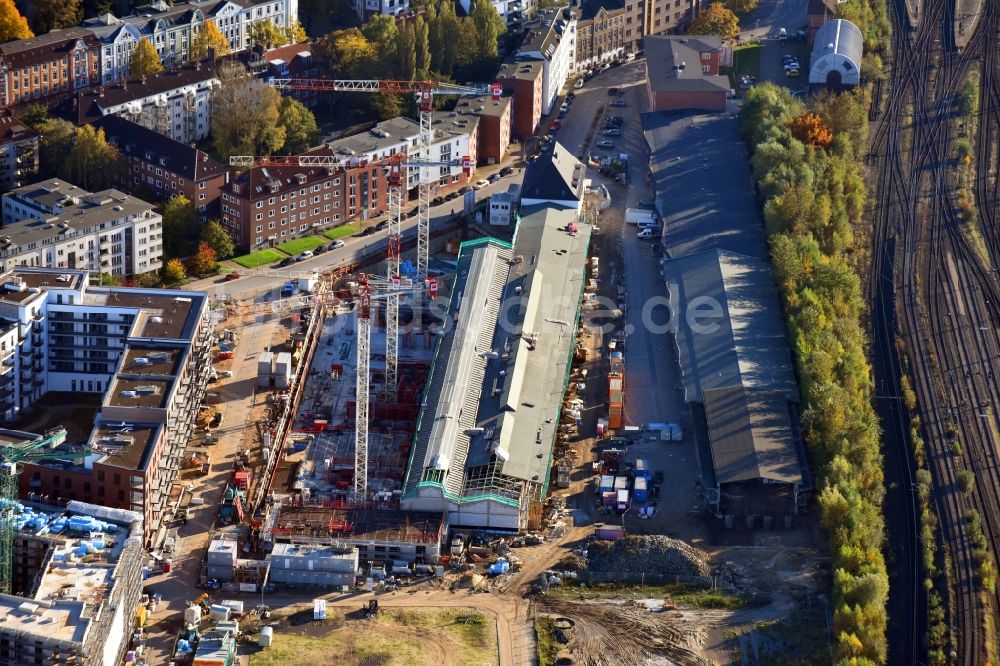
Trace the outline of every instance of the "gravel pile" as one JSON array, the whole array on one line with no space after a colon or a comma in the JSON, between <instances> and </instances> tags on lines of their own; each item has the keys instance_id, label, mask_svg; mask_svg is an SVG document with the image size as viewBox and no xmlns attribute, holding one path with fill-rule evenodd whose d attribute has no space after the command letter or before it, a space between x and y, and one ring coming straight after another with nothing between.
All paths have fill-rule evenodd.
<instances>
[{"instance_id":1,"label":"gravel pile","mask_svg":"<svg viewBox=\"0 0 1000 666\"><path fill-rule=\"evenodd\" d=\"M710 569L706 556L700 551L679 540L659 535L644 536L630 536L614 541L592 541L588 548L588 570L597 573L620 574L631 574L642 573L658 575L671 575L691 577L703 577L709 575Z\"/></svg>"}]
</instances>

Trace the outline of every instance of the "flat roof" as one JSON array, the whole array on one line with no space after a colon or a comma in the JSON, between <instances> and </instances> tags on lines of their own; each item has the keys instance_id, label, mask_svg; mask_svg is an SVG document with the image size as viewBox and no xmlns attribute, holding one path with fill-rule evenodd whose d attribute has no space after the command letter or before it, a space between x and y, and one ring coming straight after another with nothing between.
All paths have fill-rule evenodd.
<instances>
[{"instance_id":1,"label":"flat roof","mask_svg":"<svg viewBox=\"0 0 1000 666\"><path fill-rule=\"evenodd\" d=\"M503 63L500 67L497 77L499 79L535 80L543 69L543 62L536 60L526 60L522 61L514 61Z\"/></svg>"},{"instance_id":2,"label":"flat roof","mask_svg":"<svg viewBox=\"0 0 1000 666\"><path fill-rule=\"evenodd\" d=\"M343 548L322 544L275 543L271 551L270 556L275 558L282 557L326 558L352 560L357 559L357 550L353 548Z\"/></svg>"},{"instance_id":3,"label":"flat roof","mask_svg":"<svg viewBox=\"0 0 1000 666\"><path fill-rule=\"evenodd\" d=\"M196 324L205 296L204 292L198 292L159 290L145 290L93 287L88 289L88 296L94 297L101 306L139 309L141 312L137 318L133 333L134 337L169 339L188 339Z\"/></svg>"},{"instance_id":4,"label":"flat roof","mask_svg":"<svg viewBox=\"0 0 1000 666\"><path fill-rule=\"evenodd\" d=\"M649 87L654 91L687 92L729 92L730 84L727 76L707 74L703 70L701 64L701 54L721 51L721 41L719 37L710 35L698 35L658 36L648 35L643 40L646 56L646 70Z\"/></svg>"},{"instance_id":5,"label":"flat roof","mask_svg":"<svg viewBox=\"0 0 1000 666\"><path fill-rule=\"evenodd\" d=\"M101 421L94 429L89 440L96 453L101 456L101 463L132 470L142 470L151 450L151 444L155 444L157 434L161 426L156 424L139 424L124 422Z\"/></svg>"},{"instance_id":6,"label":"flat roof","mask_svg":"<svg viewBox=\"0 0 1000 666\"><path fill-rule=\"evenodd\" d=\"M666 263L675 342L677 346L686 400L700 402L705 391L742 385L748 388L781 391L791 402L799 400L783 315L769 264L764 261L736 253L714 250L670 260Z\"/></svg>"},{"instance_id":7,"label":"flat roof","mask_svg":"<svg viewBox=\"0 0 1000 666\"><path fill-rule=\"evenodd\" d=\"M704 403L709 432L709 441L717 482L721 484L762 479L800 485L804 477L799 463L790 415L788 400L784 392L751 390L740 386L705 391Z\"/></svg>"},{"instance_id":8,"label":"flat roof","mask_svg":"<svg viewBox=\"0 0 1000 666\"><path fill-rule=\"evenodd\" d=\"M105 405L111 406L165 408L174 382L173 378L169 379L137 378L131 379L118 376L112 381L107 393Z\"/></svg>"},{"instance_id":9,"label":"flat roof","mask_svg":"<svg viewBox=\"0 0 1000 666\"><path fill-rule=\"evenodd\" d=\"M178 372L178 367L185 350L176 348L149 346L127 345L125 353L125 357L119 369L120 374L159 376L176 376Z\"/></svg>"}]
</instances>

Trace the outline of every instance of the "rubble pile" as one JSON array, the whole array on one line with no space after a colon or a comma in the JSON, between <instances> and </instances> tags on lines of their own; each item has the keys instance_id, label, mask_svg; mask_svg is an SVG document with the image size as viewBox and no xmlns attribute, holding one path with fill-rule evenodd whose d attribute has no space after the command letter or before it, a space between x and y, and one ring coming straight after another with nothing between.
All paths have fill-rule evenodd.
<instances>
[{"instance_id":1,"label":"rubble pile","mask_svg":"<svg viewBox=\"0 0 1000 666\"><path fill-rule=\"evenodd\" d=\"M614 541L593 541L588 548L589 570L593 572L616 574L632 574L640 572L657 575L671 575L691 577L703 577L709 575L710 569L706 556L700 551L679 540L659 535L644 535L640 536L630 536Z\"/></svg>"}]
</instances>

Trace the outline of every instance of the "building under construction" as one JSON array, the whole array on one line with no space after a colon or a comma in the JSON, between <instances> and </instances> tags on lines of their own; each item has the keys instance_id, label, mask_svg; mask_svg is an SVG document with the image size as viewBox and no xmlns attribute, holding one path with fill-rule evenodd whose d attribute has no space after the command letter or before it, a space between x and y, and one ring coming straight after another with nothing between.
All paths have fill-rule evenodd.
<instances>
[{"instance_id":1,"label":"building under construction","mask_svg":"<svg viewBox=\"0 0 1000 666\"><path fill-rule=\"evenodd\" d=\"M76 664L90 666L121 663L130 644L141 593L142 544L143 530L141 513L71 501L65 509L40 505L16 505L14 519L16 529L13 542L13 594L0 594L0 664Z\"/></svg>"}]
</instances>

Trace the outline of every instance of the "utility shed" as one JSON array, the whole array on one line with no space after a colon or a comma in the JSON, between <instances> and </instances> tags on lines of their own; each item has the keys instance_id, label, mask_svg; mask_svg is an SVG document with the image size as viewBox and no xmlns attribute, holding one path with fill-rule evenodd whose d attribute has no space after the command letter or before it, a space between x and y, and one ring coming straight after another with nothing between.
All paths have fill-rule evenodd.
<instances>
[{"instance_id":1,"label":"utility shed","mask_svg":"<svg viewBox=\"0 0 1000 666\"><path fill-rule=\"evenodd\" d=\"M358 552L355 547L341 544L325 545L277 543L267 558L270 563L270 580L274 582L308 585L337 586L354 584L358 569Z\"/></svg>"},{"instance_id":2,"label":"utility shed","mask_svg":"<svg viewBox=\"0 0 1000 666\"><path fill-rule=\"evenodd\" d=\"M863 38L860 29L849 21L841 19L826 22L817 32L814 41L809 77L809 86L822 86L837 90L860 85L860 71L863 54Z\"/></svg>"}]
</instances>

